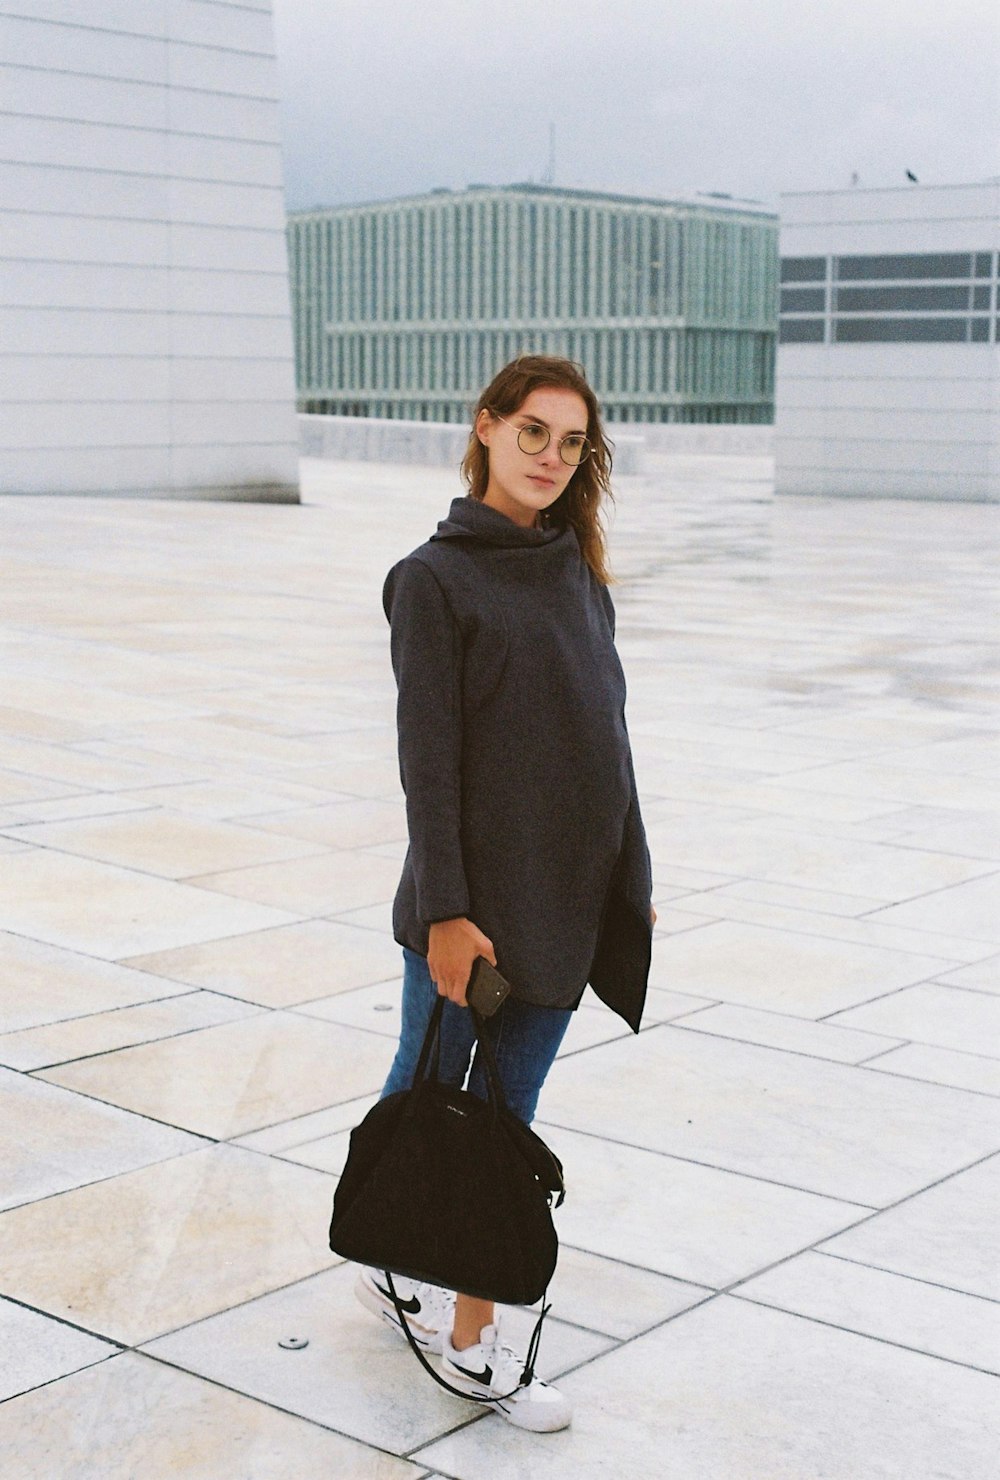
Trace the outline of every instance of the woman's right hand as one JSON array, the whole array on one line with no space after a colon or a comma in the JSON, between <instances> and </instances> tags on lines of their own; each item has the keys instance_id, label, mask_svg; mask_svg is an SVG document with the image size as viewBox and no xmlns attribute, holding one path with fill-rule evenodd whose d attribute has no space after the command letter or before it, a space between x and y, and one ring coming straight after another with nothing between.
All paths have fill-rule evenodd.
<instances>
[{"instance_id":1,"label":"woman's right hand","mask_svg":"<svg viewBox=\"0 0 1000 1480\"><path fill-rule=\"evenodd\" d=\"M428 968L439 995L449 998L460 1006L467 1006L465 994L473 963L478 955L482 955L495 967L497 963L492 941L467 917L457 917L433 923L429 929Z\"/></svg>"}]
</instances>

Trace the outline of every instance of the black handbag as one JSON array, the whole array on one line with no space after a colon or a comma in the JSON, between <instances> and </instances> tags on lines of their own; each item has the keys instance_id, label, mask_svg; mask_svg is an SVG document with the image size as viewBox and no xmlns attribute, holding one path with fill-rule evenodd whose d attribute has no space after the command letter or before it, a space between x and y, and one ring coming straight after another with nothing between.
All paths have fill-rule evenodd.
<instances>
[{"instance_id":1,"label":"black handbag","mask_svg":"<svg viewBox=\"0 0 1000 1480\"><path fill-rule=\"evenodd\" d=\"M330 1249L351 1261L384 1270L404 1333L428 1372L451 1391L458 1392L432 1369L413 1339L390 1277L395 1273L489 1300L526 1305L544 1296L557 1261L558 1242L550 1211L564 1200L563 1165L544 1141L507 1107L493 1049L481 1016L470 1006L487 1084L488 1100L439 1081L440 1029L445 998L437 997L410 1088L381 1099L351 1133L348 1158L335 1193L329 1235ZM529 1380L546 1307L545 1302L530 1345L525 1380Z\"/></svg>"}]
</instances>

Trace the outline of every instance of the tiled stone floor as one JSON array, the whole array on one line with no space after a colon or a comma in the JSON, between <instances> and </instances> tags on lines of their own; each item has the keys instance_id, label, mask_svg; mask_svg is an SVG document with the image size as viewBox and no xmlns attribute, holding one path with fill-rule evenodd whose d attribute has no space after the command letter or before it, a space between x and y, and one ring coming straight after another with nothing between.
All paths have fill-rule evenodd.
<instances>
[{"instance_id":1,"label":"tiled stone floor","mask_svg":"<svg viewBox=\"0 0 1000 1480\"><path fill-rule=\"evenodd\" d=\"M456 1480L995 1480L1000 1410L1000 689L1000 512L984 505L773 499L766 460L702 456L660 460L643 479L621 479L613 532L619 646L629 682L628 718L654 862L658 919L648 1012L638 1040L592 998L580 1012L543 1094L539 1126L566 1161L571 1191L558 1217L563 1247L541 1365L575 1400L574 1426L558 1436L525 1435L442 1394L351 1296L352 1271L327 1250L328 1211L351 1127L371 1105L393 1053L401 964L388 913L405 842L382 579L390 564L431 532L458 484L434 470L304 463L301 507L30 498L0 499L0 1139L0 1467L5 1480L269 1480L452 1477Z\"/></svg>"}]
</instances>

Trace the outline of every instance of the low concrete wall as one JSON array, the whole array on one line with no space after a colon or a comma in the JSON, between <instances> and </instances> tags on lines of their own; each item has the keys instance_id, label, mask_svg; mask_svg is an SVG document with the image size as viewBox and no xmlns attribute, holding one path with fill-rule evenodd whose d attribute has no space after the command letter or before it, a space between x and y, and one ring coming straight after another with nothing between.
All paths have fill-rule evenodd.
<instances>
[{"instance_id":1,"label":"low concrete wall","mask_svg":"<svg viewBox=\"0 0 1000 1480\"><path fill-rule=\"evenodd\" d=\"M436 466L458 468L467 446L468 428L460 424L343 416L299 414L300 455L322 459ZM684 424L631 424L609 424L607 431L614 444L614 469L617 474L628 476L644 473L646 451L656 454L762 456L773 455L775 429L770 425Z\"/></svg>"},{"instance_id":2,"label":"low concrete wall","mask_svg":"<svg viewBox=\"0 0 1000 1480\"><path fill-rule=\"evenodd\" d=\"M461 425L388 419L299 414L300 450L303 456L337 460L458 467L468 443L468 429Z\"/></svg>"},{"instance_id":3,"label":"low concrete wall","mask_svg":"<svg viewBox=\"0 0 1000 1480\"><path fill-rule=\"evenodd\" d=\"M772 424L758 425L661 423L647 424L628 423L608 426L609 435L617 441L619 435L641 435L650 451L659 454L754 455L771 456L774 449L774 428Z\"/></svg>"},{"instance_id":4,"label":"low concrete wall","mask_svg":"<svg viewBox=\"0 0 1000 1480\"><path fill-rule=\"evenodd\" d=\"M455 424L385 419L299 414L300 455L324 459L458 467L466 450L469 432L467 427ZM641 474L646 443L644 428L632 427L615 432L614 470L623 475Z\"/></svg>"}]
</instances>

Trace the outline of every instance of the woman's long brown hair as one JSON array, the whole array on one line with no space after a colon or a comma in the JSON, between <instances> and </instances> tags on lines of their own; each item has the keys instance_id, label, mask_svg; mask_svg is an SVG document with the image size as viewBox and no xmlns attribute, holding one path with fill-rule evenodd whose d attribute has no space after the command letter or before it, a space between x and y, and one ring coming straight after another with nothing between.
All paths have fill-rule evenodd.
<instances>
[{"instance_id":1,"label":"woman's long brown hair","mask_svg":"<svg viewBox=\"0 0 1000 1480\"><path fill-rule=\"evenodd\" d=\"M562 494L542 515L543 523L574 526L583 557L604 586L617 583L609 567L606 535L601 519L603 500L614 500L609 484L612 465L611 446L603 431L597 398L580 364L557 356L522 355L501 369L479 399L473 415L473 427L461 469L471 497L483 501L489 481L488 450L475 433L476 421L484 409L494 416L508 417L516 413L529 395L537 389L559 388L573 391L583 399L587 408L587 437L592 447L589 456L575 471Z\"/></svg>"}]
</instances>

